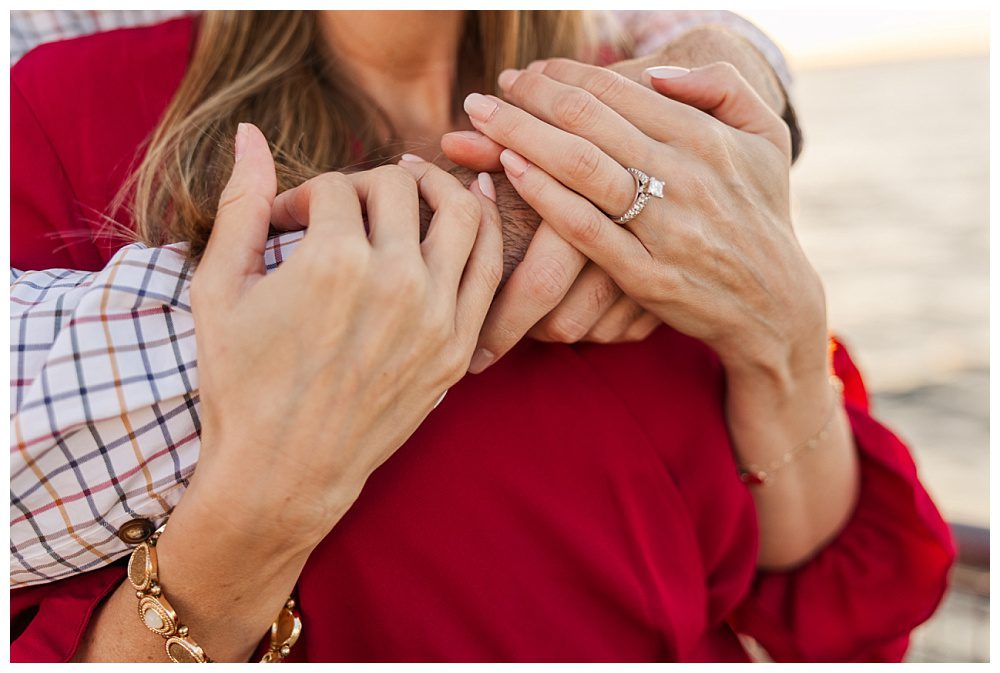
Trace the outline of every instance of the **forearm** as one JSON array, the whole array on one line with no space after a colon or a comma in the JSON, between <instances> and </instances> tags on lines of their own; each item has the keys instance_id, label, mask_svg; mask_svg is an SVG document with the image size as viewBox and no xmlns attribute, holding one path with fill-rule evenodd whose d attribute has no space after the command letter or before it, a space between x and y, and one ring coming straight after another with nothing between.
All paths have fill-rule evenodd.
<instances>
[{"instance_id":1,"label":"forearm","mask_svg":"<svg viewBox=\"0 0 1000 673\"><path fill-rule=\"evenodd\" d=\"M491 175L496 189L497 203L502 223L504 268L500 288L504 285L516 266L523 260L534 233L541 221L540 217L516 192L504 173L496 173ZM448 170L467 186L477 177L476 172L461 166L452 166ZM432 215L430 208L425 203L421 203L421 217L424 233Z\"/></svg>"},{"instance_id":2,"label":"forearm","mask_svg":"<svg viewBox=\"0 0 1000 673\"><path fill-rule=\"evenodd\" d=\"M785 454L823 432L819 442L794 454L791 461L769 475L766 484L749 485L756 506L760 537L758 565L766 569L784 569L800 565L832 539L844 526L854 510L859 488L859 466L853 436L838 393L832 388L824 359L820 356L813 360L816 365L787 377L773 375L773 370L752 367L727 369L727 417L737 462L741 465L765 466L781 460Z\"/></svg>"},{"instance_id":3,"label":"forearm","mask_svg":"<svg viewBox=\"0 0 1000 673\"><path fill-rule=\"evenodd\" d=\"M176 508L157 544L160 581L164 593L176 612L181 623L189 627L191 637L214 661L247 661L288 598L308 555L308 551L289 549L275 541L253 536L250 529L233 525L220 517L220 508L199 505L196 493L189 491ZM76 657L79 662L115 661L166 662L165 639L147 629L138 618L136 592L127 579L99 608L83 638Z\"/></svg>"}]
</instances>

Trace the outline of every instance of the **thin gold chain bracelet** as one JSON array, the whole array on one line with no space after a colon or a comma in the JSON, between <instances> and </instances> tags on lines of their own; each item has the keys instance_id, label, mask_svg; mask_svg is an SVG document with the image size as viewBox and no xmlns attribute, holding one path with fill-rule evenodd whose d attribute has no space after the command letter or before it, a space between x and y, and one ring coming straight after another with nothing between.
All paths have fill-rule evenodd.
<instances>
[{"instance_id":1,"label":"thin gold chain bracelet","mask_svg":"<svg viewBox=\"0 0 1000 673\"><path fill-rule=\"evenodd\" d=\"M843 392L843 383L836 375L830 375L830 382L836 393L834 397L828 417L820 430L806 441L794 447L781 456L764 466L749 464L737 467L739 478L745 483L752 485L767 486L773 478L775 473L792 462L798 455L820 444L828 436L841 403Z\"/></svg>"},{"instance_id":2,"label":"thin gold chain bracelet","mask_svg":"<svg viewBox=\"0 0 1000 673\"><path fill-rule=\"evenodd\" d=\"M190 636L188 627L181 623L176 613L164 594L159 581L156 543L163 530L162 525L150 538L138 546L130 556L127 573L129 581L135 589L138 602L138 615L144 626L165 639L165 650L170 661L177 663L209 663L214 662ZM289 597L271 626L269 648L259 663L279 663L287 657L302 631L302 623L295 609L295 601Z\"/></svg>"}]
</instances>

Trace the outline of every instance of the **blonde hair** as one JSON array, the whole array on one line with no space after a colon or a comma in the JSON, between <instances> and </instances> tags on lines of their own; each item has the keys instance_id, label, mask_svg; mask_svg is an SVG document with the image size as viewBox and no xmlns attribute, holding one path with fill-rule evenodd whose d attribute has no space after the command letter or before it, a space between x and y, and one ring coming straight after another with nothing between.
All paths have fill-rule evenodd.
<instances>
[{"instance_id":1,"label":"blonde hair","mask_svg":"<svg viewBox=\"0 0 1000 673\"><path fill-rule=\"evenodd\" d=\"M130 209L138 239L152 246L174 241L189 241L193 258L199 257L208 239L220 193L233 164L232 139L239 121L255 123L270 141L275 159L280 192L324 171L341 170L353 162L370 165L388 159L385 142L379 142L379 130L389 128L385 116L327 58L314 11L208 11L198 18L197 37L188 71L148 143L145 154L112 207L112 215L125 205ZM585 59L589 33L582 11L474 11L467 14L459 62L470 71L459 74L458 81L470 76L480 79L488 90L495 89L496 76L506 67L524 67L534 59L559 56Z\"/></svg>"}]
</instances>

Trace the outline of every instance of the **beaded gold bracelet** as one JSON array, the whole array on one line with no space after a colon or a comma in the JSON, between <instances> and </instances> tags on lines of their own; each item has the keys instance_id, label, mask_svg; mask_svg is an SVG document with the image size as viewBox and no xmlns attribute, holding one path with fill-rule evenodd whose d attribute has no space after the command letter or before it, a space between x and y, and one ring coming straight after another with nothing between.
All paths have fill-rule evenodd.
<instances>
[{"instance_id":1,"label":"beaded gold bracelet","mask_svg":"<svg viewBox=\"0 0 1000 673\"><path fill-rule=\"evenodd\" d=\"M139 619L151 631L166 639L165 648L168 658L174 663L211 663L212 661L190 636L188 628L180 622L176 613L164 594L159 582L156 543L163 530L162 526L147 540L138 546L131 554L127 572L129 581L136 590ZM278 663L285 659L301 634L302 623L295 611L295 601L289 597L271 627L269 648L259 663Z\"/></svg>"},{"instance_id":2,"label":"beaded gold bracelet","mask_svg":"<svg viewBox=\"0 0 1000 673\"><path fill-rule=\"evenodd\" d=\"M752 464L737 467L740 480L747 484L765 486L769 484L776 472L790 463L800 454L818 445L826 438L829 433L843 394L843 383L836 375L830 375L830 382L836 393L827 419L821 429L814 435L804 442L794 447L778 458L763 467Z\"/></svg>"}]
</instances>

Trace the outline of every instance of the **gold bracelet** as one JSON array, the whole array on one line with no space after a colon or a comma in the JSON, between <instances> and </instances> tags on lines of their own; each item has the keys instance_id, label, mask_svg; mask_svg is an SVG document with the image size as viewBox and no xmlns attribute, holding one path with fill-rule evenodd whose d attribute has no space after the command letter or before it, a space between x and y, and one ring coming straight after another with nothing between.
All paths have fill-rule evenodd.
<instances>
[{"instance_id":1,"label":"gold bracelet","mask_svg":"<svg viewBox=\"0 0 1000 673\"><path fill-rule=\"evenodd\" d=\"M152 536L133 551L128 564L128 580L136 590L139 618L148 629L166 639L165 648L168 658L174 663L211 663L212 661L190 636L188 627L180 623L176 613L164 594L159 582L156 543L163 530L162 525ZM269 648L259 663L278 663L285 659L301 634L302 623L295 611L295 601L289 597L271 627Z\"/></svg>"},{"instance_id":2,"label":"gold bracelet","mask_svg":"<svg viewBox=\"0 0 1000 673\"><path fill-rule=\"evenodd\" d=\"M834 397L828 417L821 429L809 439L793 448L772 462L762 467L752 464L738 467L739 478L746 484L765 486L770 483L775 473L790 463L801 453L820 444L829 433L843 394L843 384L837 376L830 376L830 382L836 394Z\"/></svg>"}]
</instances>

